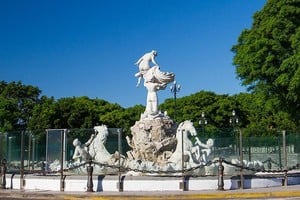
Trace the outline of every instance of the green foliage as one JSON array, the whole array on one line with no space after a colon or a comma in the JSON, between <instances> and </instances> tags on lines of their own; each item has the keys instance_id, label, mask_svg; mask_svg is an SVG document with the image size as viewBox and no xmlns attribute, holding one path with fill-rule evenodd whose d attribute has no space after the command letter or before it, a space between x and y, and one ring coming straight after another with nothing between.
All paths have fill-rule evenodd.
<instances>
[{"instance_id":1,"label":"green foliage","mask_svg":"<svg viewBox=\"0 0 300 200\"><path fill-rule=\"evenodd\" d=\"M62 128L70 129L74 130L74 137L86 138L86 130L90 130L96 125L104 124L111 128L122 128L125 136L130 134L130 128L140 119L140 115L144 112L145 107L141 105L137 105L126 109L117 104L112 104L104 100L85 97L62 98L57 100L44 96L38 97L40 92L37 88L30 86L26 86L16 82L9 83L1 82L0 109L0 132L16 130L20 128L20 121L25 122L22 127L35 132L34 135L38 138L42 137L45 129ZM235 110L240 122L236 125L243 129L245 136L262 135L269 135L276 134L277 131L285 129L293 131L297 131L297 126L290 114L284 111L278 111L273 108L279 105L277 98L267 99L265 93L259 92L250 94L248 93L241 93L233 96L225 95L218 95L212 92L201 91L189 96L178 98L176 104L177 122L181 122L185 120L192 120L195 126L198 130L199 136L207 138L210 137L222 137L233 136L233 127L229 122L232 115L232 110ZM168 99L159 106L162 111L167 111L169 116L173 119L174 113L174 99ZM205 118L208 123L203 127L199 123L203 111L205 114Z\"/></svg>"},{"instance_id":2,"label":"green foliage","mask_svg":"<svg viewBox=\"0 0 300 200\"><path fill-rule=\"evenodd\" d=\"M201 118L202 111L205 113L205 117L208 122L207 128L212 131L219 127L230 127L229 121L232 110L237 108L236 102L234 98L227 95L217 95L212 92L200 91L200 92L184 97L177 99L176 106L177 113L176 117L178 122L181 122L185 120L191 120L194 122L194 126L200 128L199 121ZM160 107L161 109L169 111L169 116L173 117L174 111L174 100L168 98Z\"/></svg>"},{"instance_id":3,"label":"green foliage","mask_svg":"<svg viewBox=\"0 0 300 200\"><path fill-rule=\"evenodd\" d=\"M53 97L49 98L45 96L42 96L39 102L34 108L32 112L32 115L30 119L28 124L28 128L32 130L41 130L51 128L55 128L54 124L55 116L55 101Z\"/></svg>"},{"instance_id":4,"label":"green foliage","mask_svg":"<svg viewBox=\"0 0 300 200\"><path fill-rule=\"evenodd\" d=\"M299 123L300 113L299 115L300 106L299 102L300 98L300 53L299 49L300 33L300 1L273 0L269 0L261 11L255 13L253 23L251 29L247 29L242 32L238 39L238 43L233 46L232 50L235 54L233 62L236 67L236 72L238 76L242 81L243 85L248 86L249 91L263 94L262 99L266 103L265 110L269 110L271 105L271 114L280 112L289 114L288 118L294 118L299 128Z\"/></svg>"},{"instance_id":5,"label":"green foliage","mask_svg":"<svg viewBox=\"0 0 300 200\"><path fill-rule=\"evenodd\" d=\"M22 128L26 127L32 113L32 109L34 108L38 101L39 96L41 91L36 87L23 85L21 82L15 82L7 83L1 80L0 85L0 131L5 131L18 130Z\"/></svg>"}]
</instances>

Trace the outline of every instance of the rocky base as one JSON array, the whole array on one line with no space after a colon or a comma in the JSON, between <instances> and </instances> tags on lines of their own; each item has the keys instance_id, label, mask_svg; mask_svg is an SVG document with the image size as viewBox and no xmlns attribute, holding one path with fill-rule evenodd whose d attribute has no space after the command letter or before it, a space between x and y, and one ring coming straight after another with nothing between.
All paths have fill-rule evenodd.
<instances>
[{"instance_id":1,"label":"rocky base","mask_svg":"<svg viewBox=\"0 0 300 200\"><path fill-rule=\"evenodd\" d=\"M177 141L175 136L176 134L177 124L171 119L167 116L158 116L160 117L142 119L134 124L131 128L132 139L127 138L128 143L132 149L131 151L127 152L127 154L130 159L137 160L154 162L159 164L167 161L167 160L175 149Z\"/></svg>"}]
</instances>

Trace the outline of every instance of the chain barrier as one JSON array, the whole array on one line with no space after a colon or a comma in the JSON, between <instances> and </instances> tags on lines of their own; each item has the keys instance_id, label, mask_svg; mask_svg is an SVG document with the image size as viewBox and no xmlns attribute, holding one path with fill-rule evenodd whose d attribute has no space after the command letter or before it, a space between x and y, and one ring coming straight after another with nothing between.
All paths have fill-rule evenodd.
<instances>
[{"instance_id":1,"label":"chain barrier","mask_svg":"<svg viewBox=\"0 0 300 200\"><path fill-rule=\"evenodd\" d=\"M140 172L144 174L168 174L185 173L196 170L202 168L203 168L206 166L208 166L214 163L216 163L219 161L209 162L205 164L201 164L194 167L188 168L189 169L171 170L152 170L142 169L126 167L113 165L105 164L93 161L92 162L92 163L97 165L111 168L120 169L120 171L129 171Z\"/></svg>"},{"instance_id":2,"label":"chain barrier","mask_svg":"<svg viewBox=\"0 0 300 200\"><path fill-rule=\"evenodd\" d=\"M118 165L111 165L106 163L102 163L95 161L91 160L93 161L88 161L63 169L63 172L67 172L78 169L89 164L90 163L97 166L109 168L116 169L123 172L128 172L130 171L137 172L145 174L162 174L160 175L171 174L186 173L199 169L210 166L210 165L218 163L218 160L212 161L207 162L209 163L204 164L200 164L196 166L185 169L173 170L152 170L133 168L120 166ZM293 166L286 169L279 169L275 170L267 169L261 169L252 167L248 167L241 164L236 164L231 162L224 159L222 159L223 162L231 166L245 170L254 171L254 172L273 173L284 173L293 169L297 168L297 166ZM36 174L34 173L41 174L56 174L61 172L61 169L57 170L53 170L51 171L46 169L36 170L32 170L24 169L24 173L31 174L29 173ZM7 163L7 167L8 169L21 170L21 167L17 166Z\"/></svg>"},{"instance_id":3,"label":"chain barrier","mask_svg":"<svg viewBox=\"0 0 300 200\"><path fill-rule=\"evenodd\" d=\"M134 172L139 172L145 174L171 174L182 173L182 172L186 173L192 171L209 166L218 162L217 160L215 161L211 161L205 164L201 164L187 169L181 170L183 169L177 170L151 170L134 168L126 167L115 165L111 165L106 163L102 163L94 161L87 161L78 165L63 169L63 172L67 172L78 169L91 163L91 164L99 166L108 168L117 169L123 172L133 171ZM61 170L54 170L50 171L44 170L24 170L24 172L31 173L44 173L46 172L48 174L56 174L61 172ZM20 170L20 167L14 166L16 170L17 169Z\"/></svg>"},{"instance_id":4,"label":"chain barrier","mask_svg":"<svg viewBox=\"0 0 300 200\"><path fill-rule=\"evenodd\" d=\"M69 172L78 169L82 167L86 168L88 178L87 183L87 192L94 192L93 187L93 166L91 165L107 168L118 169L118 172L130 172L128 171L139 172L144 176L149 174L162 175L171 174L184 177L187 176L191 177L206 176L204 175L186 174L189 172L206 167L210 166L214 164L218 167L218 190L223 191L224 189L224 166L222 163L238 168L245 170L248 170L256 172L273 173L284 173L284 185L287 185L287 173L291 168L280 170L268 170L250 167L245 166L242 164L237 164L227 161L220 157L218 160L210 161L204 164L200 164L196 166L185 169L175 170L151 170L134 168L126 167L118 165L112 165L91 160L75 165L72 162L70 167L63 169L49 171L42 168L42 170L23 170L23 172L28 174L33 173L31 174L37 173L45 175L56 174L61 173L61 191L64 191L66 175L63 175L63 172ZM5 174L3 166L6 163L1 163L1 189L5 188L6 182L5 178ZM121 179L119 173L119 181L118 185L119 191L123 191L123 183ZM13 165L7 165L11 167L13 166L16 169L22 170L21 168ZM186 185L181 187L188 190ZM182 184L185 184L185 181L183 181Z\"/></svg>"},{"instance_id":5,"label":"chain barrier","mask_svg":"<svg viewBox=\"0 0 300 200\"><path fill-rule=\"evenodd\" d=\"M43 167L41 168L44 168L39 170L23 169L24 173L31 174L56 174L61 172L61 170L49 170ZM90 162L89 161L85 161L87 162L81 163L78 165L63 169L63 172L66 172L77 169L86 165ZM9 171L20 171L22 167L14 165L10 164L7 164L7 169L8 167ZM24 166L24 168L28 167L29 166Z\"/></svg>"},{"instance_id":6,"label":"chain barrier","mask_svg":"<svg viewBox=\"0 0 300 200\"><path fill-rule=\"evenodd\" d=\"M272 167L272 163L278 166L279 166L281 165L273 160L272 159L271 157L270 157L261 163L265 164L266 162L268 169L271 169Z\"/></svg>"},{"instance_id":7,"label":"chain barrier","mask_svg":"<svg viewBox=\"0 0 300 200\"><path fill-rule=\"evenodd\" d=\"M231 162L227 161L223 159L223 162L229 165L233 166L237 168L243 169L256 172L271 173L283 173L289 171L289 169L272 170L268 169L270 170L261 169L250 167L245 166L241 164L235 164Z\"/></svg>"}]
</instances>

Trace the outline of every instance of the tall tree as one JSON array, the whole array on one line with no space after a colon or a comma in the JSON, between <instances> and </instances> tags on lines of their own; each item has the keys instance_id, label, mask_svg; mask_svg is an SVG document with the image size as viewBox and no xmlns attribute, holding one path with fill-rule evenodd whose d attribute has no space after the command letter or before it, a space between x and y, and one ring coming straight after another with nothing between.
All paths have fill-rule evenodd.
<instances>
[{"instance_id":1,"label":"tall tree","mask_svg":"<svg viewBox=\"0 0 300 200\"><path fill-rule=\"evenodd\" d=\"M54 128L54 122L56 118L55 113L55 106L56 106L54 97L49 98L45 96L42 96L39 102L34 108L32 112L32 115L28 123L28 129L33 130L41 130L45 129Z\"/></svg>"},{"instance_id":2,"label":"tall tree","mask_svg":"<svg viewBox=\"0 0 300 200\"><path fill-rule=\"evenodd\" d=\"M230 126L229 119L231 113L233 109L239 109L234 98L233 98L228 95L218 95L212 92L200 91L200 92L184 97L177 99L176 107L177 111L177 122L181 122L185 120L192 120L195 126L199 127L198 123L201 117L202 112L204 112L209 123L208 126L227 128ZM167 99L164 103L160 105L160 108L165 111L168 111L169 116L173 118L174 108L174 99Z\"/></svg>"},{"instance_id":3,"label":"tall tree","mask_svg":"<svg viewBox=\"0 0 300 200\"><path fill-rule=\"evenodd\" d=\"M238 76L242 81L243 85L248 86L248 89L254 93L260 93L267 103L272 106L274 110L286 112L291 114L293 118L300 125L300 67L300 0L268 0L266 4L262 10L254 14L252 27L243 31L238 39L238 43L231 48L235 54L233 62L236 67L236 72Z\"/></svg>"},{"instance_id":4,"label":"tall tree","mask_svg":"<svg viewBox=\"0 0 300 200\"><path fill-rule=\"evenodd\" d=\"M39 96L41 92L38 87L24 85L20 82L13 82L9 83L2 81L0 83L0 131L4 131L17 130L21 128L25 128L32 114L32 110L39 100Z\"/></svg>"}]
</instances>

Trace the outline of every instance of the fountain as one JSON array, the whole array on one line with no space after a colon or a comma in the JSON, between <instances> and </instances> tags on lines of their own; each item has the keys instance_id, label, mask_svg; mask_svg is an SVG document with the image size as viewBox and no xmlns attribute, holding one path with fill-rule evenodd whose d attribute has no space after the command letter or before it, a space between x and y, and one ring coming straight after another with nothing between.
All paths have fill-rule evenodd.
<instances>
[{"instance_id":1,"label":"fountain","mask_svg":"<svg viewBox=\"0 0 300 200\"><path fill-rule=\"evenodd\" d=\"M114 191L123 189L128 191L157 190L178 190L178 183L182 184L180 188L184 188L185 177L192 175L201 176L206 176L210 175L215 176L220 175L218 169L223 168L222 175L240 175L240 171L245 175L250 175L264 169L263 163L259 161L241 161L235 158L229 162L224 160L222 165L222 159L218 157L213 157L214 142L211 138L204 142L197 137L197 133L192 121L186 120L178 124L168 116L167 112L158 111L158 99L157 94L160 90L164 90L168 84L174 81L175 77L174 73L168 72L162 72L155 60L158 52L152 51L143 55L136 63L139 68L139 72L134 75L138 78L137 86L139 86L142 80L147 92L147 102L145 111L141 114L140 119L131 128L131 135L126 137L126 141L131 149L124 155L117 151L110 153L105 146L109 133L107 125L94 126L94 132L86 142L82 144L77 138L72 142L75 148L72 162L67 162L63 164L58 161L49 164L50 172L60 172L61 176L60 183L61 187L66 185L65 190L72 191L77 191L84 190L85 181L80 178L71 179L65 184L60 166L68 166L64 170L71 174L88 175L89 179L89 191L93 191L92 184L91 166L93 163L93 173L98 175L97 187L97 191L109 190ZM191 190L208 189L215 189L217 185L215 180L204 178L189 178L187 187ZM245 181L245 187L253 187L258 184L259 187L272 186L279 186L282 180L276 179L265 179L270 182L264 182L259 178L255 180L251 178ZM237 189L240 181L231 177L220 184L221 188L230 189ZM44 189L40 182L40 178L34 177L30 179L31 185L27 188L35 188ZM58 180L48 176L44 177L46 181L45 188L49 189L51 185L58 185ZM141 176L146 180L127 178L131 175L151 175L151 178ZM103 180L106 175L111 174L116 175L118 173L118 180L115 178ZM124 186L120 177L127 177ZM245 167L252 170L240 170ZM116 182L119 186L116 188ZM154 66L150 66L153 62Z\"/></svg>"},{"instance_id":2,"label":"fountain","mask_svg":"<svg viewBox=\"0 0 300 200\"><path fill-rule=\"evenodd\" d=\"M200 175L217 175L217 166L216 161L218 158L212 159L211 155L214 144L214 139L209 139L204 143L197 137L197 133L191 121L187 120L178 124L168 116L167 112L158 111L158 92L165 89L168 84L174 81L175 77L174 73L161 71L159 66L155 60L158 52L152 51L143 55L136 63L140 71L134 75L138 78L137 86L139 86L142 80L147 91L147 99L145 111L141 114L140 119L131 128L131 137L127 136L126 139L131 150L124 155L120 155L117 151L110 155L105 146L108 134L108 128L104 125L94 127L95 134L92 134L89 140L83 144L76 138L73 143L75 147L73 158L77 161L66 164L80 174L87 173L84 167L80 168L75 167L89 160L108 166L119 166L124 168L142 172L151 172L156 171L176 175L184 169L192 169L188 173ZM118 167L112 169L104 166L95 166L94 173L107 173L113 171L117 171ZM225 172L232 173L236 168L225 165ZM189 137L194 137L195 143L190 140ZM213 160L215 161L209 166L205 166ZM263 164L255 166L261 168Z\"/></svg>"}]
</instances>

